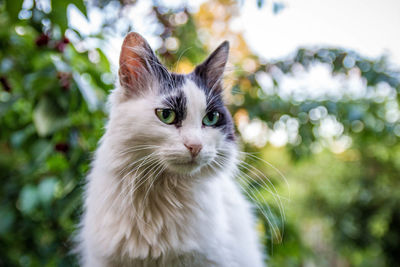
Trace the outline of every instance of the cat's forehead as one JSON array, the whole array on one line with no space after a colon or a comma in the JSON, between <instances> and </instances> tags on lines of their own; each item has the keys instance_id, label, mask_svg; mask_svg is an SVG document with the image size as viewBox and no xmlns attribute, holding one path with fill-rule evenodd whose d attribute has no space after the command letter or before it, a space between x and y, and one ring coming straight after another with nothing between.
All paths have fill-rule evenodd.
<instances>
[{"instance_id":1,"label":"cat's forehead","mask_svg":"<svg viewBox=\"0 0 400 267\"><path fill-rule=\"evenodd\" d=\"M207 104L206 96L205 91L200 88L195 82L190 79L186 79L184 84L183 84L181 88L185 95L187 99L187 103L190 108L196 110L206 110Z\"/></svg>"},{"instance_id":2,"label":"cat's forehead","mask_svg":"<svg viewBox=\"0 0 400 267\"><path fill-rule=\"evenodd\" d=\"M168 88L162 88L161 97L162 95L162 103L168 108L172 109L176 112L178 117L178 121L182 121L188 119L192 120L196 117L203 116L207 109L207 101L206 92L199 87L190 77L186 76L179 76L183 79L179 79L179 83L175 83L172 88L172 86L168 86Z\"/></svg>"},{"instance_id":3,"label":"cat's forehead","mask_svg":"<svg viewBox=\"0 0 400 267\"><path fill-rule=\"evenodd\" d=\"M189 102L187 101L193 102L194 106L192 107L201 107L206 108L208 103L213 100L218 99L222 100L219 88L215 90L208 88L204 82L196 76L192 74L186 75L171 73L167 77L163 77L163 83L160 87L161 91L161 95L165 97L168 100L173 100L173 102L180 102L178 101ZM221 100L219 104L224 105Z\"/></svg>"}]
</instances>

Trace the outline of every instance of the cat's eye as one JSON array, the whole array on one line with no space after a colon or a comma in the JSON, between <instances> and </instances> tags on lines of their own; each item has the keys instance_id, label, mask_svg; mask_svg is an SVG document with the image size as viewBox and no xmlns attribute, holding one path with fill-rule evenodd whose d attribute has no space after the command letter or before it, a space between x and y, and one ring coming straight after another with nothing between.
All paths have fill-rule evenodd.
<instances>
[{"instance_id":1,"label":"cat's eye","mask_svg":"<svg viewBox=\"0 0 400 267\"><path fill-rule=\"evenodd\" d=\"M156 109L156 114L159 119L163 122L167 124L171 124L175 123L176 119L176 114L174 110L170 109L164 109L158 108L160 109Z\"/></svg>"},{"instance_id":2,"label":"cat's eye","mask_svg":"<svg viewBox=\"0 0 400 267\"><path fill-rule=\"evenodd\" d=\"M212 126L216 124L219 121L220 117L220 113L217 111L211 111L213 112L208 112L204 118L203 119L203 125L208 126Z\"/></svg>"}]
</instances>

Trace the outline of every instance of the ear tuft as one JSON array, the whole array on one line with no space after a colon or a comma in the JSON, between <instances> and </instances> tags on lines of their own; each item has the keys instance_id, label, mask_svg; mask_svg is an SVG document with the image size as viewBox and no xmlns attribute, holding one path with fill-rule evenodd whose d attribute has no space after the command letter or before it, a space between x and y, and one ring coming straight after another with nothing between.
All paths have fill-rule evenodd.
<instances>
[{"instance_id":1,"label":"ear tuft","mask_svg":"<svg viewBox=\"0 0 400 267\"><path fill-rule=\"evenodd\" d=\"M205 83L208 89L220 88L220 86L226 64L228 59L229 51L229 41L225 41L220 45L219 45L215 51L202 63L196 67L194 71L195 75L202 79Z\"/></svg>"}]
</instances>

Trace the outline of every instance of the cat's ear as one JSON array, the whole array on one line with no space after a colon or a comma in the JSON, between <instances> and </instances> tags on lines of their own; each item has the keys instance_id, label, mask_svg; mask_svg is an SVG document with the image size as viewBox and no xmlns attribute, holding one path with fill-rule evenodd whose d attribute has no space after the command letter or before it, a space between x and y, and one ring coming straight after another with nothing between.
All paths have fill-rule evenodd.
<instances>
[{"instance_id":1,"label":"cat's ear","mask_svg":"<svg viewBox=\"0 0 400 267\"><path fill-rule=\"evenodd\" d=\"M148 43L139 33L131 32L126 36L122 45L119 62L119 73L120 83L128 95L136 94L145 89L154 78L153 76L156 68L159 68L161 65Z\"/></svg>"},{"instance_id":2,"label":"cat's ear","mask_svg":"<svg viewBox=\"0 0 400 267\"><path fill-rule=\"evenodd\" d=\"M229 51L229 41L224 41L205 61L196 67L194 71L195 75L202 79L206 86L210 89L217 89L221 88L221 81L223 77L224 70L228 59Z\"/></svg>"}]
</instances>

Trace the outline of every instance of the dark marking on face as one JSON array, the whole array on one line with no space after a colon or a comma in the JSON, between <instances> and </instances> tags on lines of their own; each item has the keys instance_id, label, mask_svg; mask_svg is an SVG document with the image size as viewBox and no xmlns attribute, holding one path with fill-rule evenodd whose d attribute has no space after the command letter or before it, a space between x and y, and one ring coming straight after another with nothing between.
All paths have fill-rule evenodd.
<instances>
[{"instance_id":1,"label":"dark marking on face","mask_svg":"<svg viewBox=\"0 0 400 267\"><path fill-rule=\"evenodd\" d=\"M202 90L203 90L206 96L206 113L210 112L217 111L221 114L220 118L216 124L210 127L220 128L222 132L226 134L227 140L231 140L231 141L235 140L233 120L229 112L225 106L223 100L221 93L223 92L221 83L213 87L215 88L208 88L207 84L203 77L199 76L195 73L190 74L189 78Z\"/></svg>"},{"instance_id":2,"label":"dark marking on face","mask_svg":"<svg viewBox=\"0 0 400 267\"><path fill-rule=\"evenodd\" d=\"M220 113L220 117L218 121L213 127L219 128L227 135L227 139L230 140L234 140L234 131L233 122L230 114L223 102L222 97L220 94L216 94L218 95L214 95L211 97L207 97L207 106L206 113L210 112L217 111Z\"/></svg>"},{"instance_id":3,"label":"dark marking on face","mask_svg":"<svg viewBox=\"0 0 400 267\"><path fill-rule=\"evenodd\" d=\"M182 125L182 121L186 118L187 110L187 101L186 97L183 92L180 88L171 89L169 93L165 95L163 102L164 105L169 108L174 110L176 113L176 124L175 122L176 127L180 127Z\"/></svg>"},{"instance_id":4,"label":"dark marking on face","mask_svg":"<svg viewBox=\"0 0 400 267\"><path fill-rule=\"evenodd\" d=\"M209 87L205 76L201 69L196 69L194 73L189 74L189 78L194 81L197 86L204 91L205 94L208 99L212 99L213 95L218 95L223 91L222 84L219 82L215 84L214 84L212 88Z\"/></svg>"},{"instance_id":5,"label":"dark marking on face","mask_svg":"<svg viewBox=\"0 0 400 267\"><path fill-rule=\"evenodd\" d=\"M158 59L154 52L153 52L149 46L143 59L145 63L147 71L149 71L150 77L156 79L159 85L160 92L162 93L166 92L173 90L182 86L185 79L185 75L173 73L168 70Z\"/></svg>"},{"instance_id":6,"label":"dark marking on face","mask_svg":"<svg viewBox=\"0 0 400 267\"><path fill-rule=\"evenodd\" d=\"M168 72L169 71L165 69L165 73L163 70L160 70L158 74L157 74L160 86L161 93L164 93L174 91L181 88L185 80L185 76L181 74L177 74Z\"/></svg>"}]
</instances>

